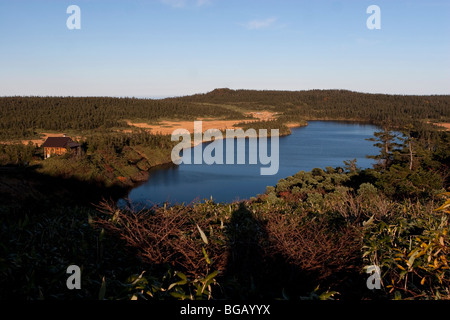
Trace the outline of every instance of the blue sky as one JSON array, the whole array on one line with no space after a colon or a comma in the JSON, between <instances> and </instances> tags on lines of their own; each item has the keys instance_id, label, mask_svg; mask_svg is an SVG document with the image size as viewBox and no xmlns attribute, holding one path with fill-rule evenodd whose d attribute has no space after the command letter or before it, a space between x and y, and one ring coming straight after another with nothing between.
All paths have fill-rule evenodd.
<instances>
[{"instance_id":1,"label":"blue sky","mask_svg":"<svg viewBox=\"0 0 450 320\"><path fill-rule=\"evenodd\" d=\"M207 92L215 88L297 90L320 89L346 89L356 91L401 94L450 94L450 0L412 1L348 0L344 1L244 0L73 0L69 1L59 0L0 0L0 95L87 96L123 96L152 97L175 96ZM370 30L366 27L367 7L374 4L381 8L381 30ZM69 30L66 25L68 5L79 5L81 12L81 30Z\"/></svg>"}]
</instances>

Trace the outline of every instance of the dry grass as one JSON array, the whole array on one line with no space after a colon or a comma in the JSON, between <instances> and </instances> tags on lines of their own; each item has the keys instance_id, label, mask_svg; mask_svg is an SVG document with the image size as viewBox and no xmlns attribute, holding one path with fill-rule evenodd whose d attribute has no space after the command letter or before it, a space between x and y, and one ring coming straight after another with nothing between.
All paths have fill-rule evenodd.
<instances>
[{"instance_id":1,"label":"dry grass","mask_svg":"<svg viewBox=\"0 0 450 320\"><path fill-rule=\"evenodd\" d=\"M246 114L251 115L258 120L240 119L242 120L221 120L210 118L198 118L198 120L202 120L202 128L203 132L210 129L216 129L220 130L231 129L237 129L240 127L234 126L238 123L245 122L249 123L259 121L265 121L274 120L278 114L273 112L267 111L262 111L258 112L250 112ZM133 126L140 128L147 129L154 133L168 134L172 134L173 131L177 129L187 129L190 133L194 131L194 121L163 121L156 125L152 125L145 123L134 123L130 121L126 121L128 125Z\"/></svg>"},{"instance_id":2,"label":"dry grass","mask_svg":"<svg viewBox=\"0 0 450 320\"><path fill-rule=\"evenodd\" d=\"M304 125L296 122L290 122L285 124L288 128L294 128L303 126Z\"/></svg>"},{"instance_id":3,"label":"dry grass","mask_svg":"<svg viewBox=\"0 0 450 320\"><path fill-rule=\"evenodd\" d=\"M22 144L27 144L32 141L33 145L38 145L39 147L46 141L48 137L63 137L66 135L63 133L50 133L42 132L41 134L40 132L41 138L39 139L35 139L21 140ZM70 137L73 139L79 139L82 137L77 136L75 137Z\"/></svg>"},{"instance_id":4,"label":"dry grass","mask_svg":"<svg viewBox=\"0 0 450 320\"><path fill-rule=\"evenodd\" d=\"M267 231L269 238L271 244L268 249L272 254L277 253L281 255L287 262L298 267L304 272L314 274L318 280L324 280L338 274L355 272L358 268L358 253L361 247L357 229L350 225L344 226L337 230L333 230L333 227L322 216L305 223L301 215L289 215L275 214L267 221Z\"/></svg>"},{"instance_id":5,"label":"dry grass","mask_svg":"<svg viewBox=\"0 0 450 320\"><path fill-rule=\"evenodd\" d=\"M432 123L434 125L442 128L446 130L444 131L450 131L450 123L435 123L429 122L427 123Z\"/></svg>"},{"instance_id":6,"label":"dry grass","mask_svg":"<svg viewBox=\"0 0 450 320\"><path fill-rule=\"evenodd\" d=\"M129 246L137 250L137 254L147 263L154 266L168 264L194 277L206 276L211 268L222 271L227 263L228 252L225 247L223 235L216 230L214 236L210 233L212 229L217 229L217 222L215 217L205 217L204 213L192 210L187 207L173 207L167 210L163 208L155 208L138 212L122 211L110 203L104 202L99 206L100 211L107 214L110 218L96 220L96 223L110 233L119 237ZM199 230L204 230L209 241L208 246L203 242ZM212 264L207 264L202 248L205 248Z\"/></svg>"},{"instance_id":7,"label":"dry grass","mask_svg":"<svg viewBox=\"0 0 450 320\"><path fill-rule=\"evenodd\" d=\"M437 125L445 128L447 130L445 131L450 131L450 123L438 123L440 124L435 124Z\"/></svg>"}]
</instances>

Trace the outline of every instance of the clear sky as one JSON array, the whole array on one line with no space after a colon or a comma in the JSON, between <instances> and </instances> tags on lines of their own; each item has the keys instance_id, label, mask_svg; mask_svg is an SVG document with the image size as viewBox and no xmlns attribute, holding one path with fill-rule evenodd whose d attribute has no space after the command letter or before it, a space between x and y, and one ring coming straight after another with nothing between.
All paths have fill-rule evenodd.
<instances>
[{"instance_id":1,"label":"clear sky","mask_svg":"<svg viewBox=\"0 0 450 320\"><path fill-rule=\"evenodd\" d=\"M88 0L0 0L0 95L89 96L125 96L148 97L175 96L207 92L215 88L296 90L319 89L346 89L355 91L403 94L450 94L450 0L411 1L391 0L302 1L298 0ZM81 29L69 30L65 24L70 15L65 10L73 4L81 8ZM368 30L366 22L370 15L365 10L373 4L381 8L381 29Z\"/></svg>"}]
</instances>

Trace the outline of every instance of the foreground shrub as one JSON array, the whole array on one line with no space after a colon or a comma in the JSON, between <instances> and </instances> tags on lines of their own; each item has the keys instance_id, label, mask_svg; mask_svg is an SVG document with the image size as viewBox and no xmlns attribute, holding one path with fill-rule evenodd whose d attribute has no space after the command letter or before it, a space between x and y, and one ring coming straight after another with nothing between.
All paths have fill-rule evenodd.
<instances>
[{"instance_id":1,"label":"foreground shrub","mask_svg":"<svg viewBox=\"0 0 450 320\"><path fill-rule=\"evenodd\" d=\"M205 277L212 269L223 270L227 261L227 252L223 232L219 232L223 225L223 219L213 213L206 214L200 210L196 210L183 206L178 206L167 208L161 207L135 212L128 210L122 210L104 201L99 208L110 217L103 219L97 219L96 224L124 241L130 247L147 263L153 267L169 265L175 270L181 271L193 277Z\"/></svg>"},{"instance_id":2,"label":"foreground shrub","mask_svg":"<svg viewBox=\"0 0 450 320\"><path fill-rule=\"evenodd\" d=\"M444 212L434 211L431 205L423 205L419 203L405 203L381 219L373 219L366 223L364 233L364 256L368 265L378 265L381 270L382 290L376 294L393 299L450 299L450 270L449 265L450 247L450 241L448 233L448 213Z\"/></svg>"},{"instance_id":3,"label":"foreground shrub","mask_svg":"<svg viewBox=\"0 0 450 320\"><path fill-rule=\"evenodd\" d=\"M358 273L361 267L361 262L359 253L361 248L361 240L358 228L343 220L339 222L327 216L321 215L313 216L305 214L275 214L266 222L269 244L267 250L271 256L280 256L291 268L291 280L302 281L305 286L312 290L314 286L320 285L335 288L350 277ZM301 288L301 283L296 283L297 288Z\"/></svg>"}]
</instances>

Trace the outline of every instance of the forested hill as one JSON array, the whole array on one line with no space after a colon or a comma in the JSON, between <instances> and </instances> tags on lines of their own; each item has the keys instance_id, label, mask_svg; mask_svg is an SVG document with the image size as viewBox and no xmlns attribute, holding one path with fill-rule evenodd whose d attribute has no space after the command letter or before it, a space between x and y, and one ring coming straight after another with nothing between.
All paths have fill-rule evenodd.
<instances>
[{"instance_id":1,"label":"forested hill","mask_svg":"<svg viewBox=\"0 0 450 320\"><path fill-rule=\"evenodd\" d=\"M415 120L444 121L450 120L450 95L431 95L427 96L413 95L397 95L361 93L344 90L320 90L298 91L281 91L233 90L225 88L223 89L216 89L206 94L199 94L168 100L173 101L213 103L218 104L232 104L240 106L274 110L282 113L286 120L295 118L310 119L334 119L367 120L377 123L386 122L394 124Z\"/></svg>"},{"instance_id":2,"label":"forested hill","mask_svg":"<svg viewBox=\"0 0 450 320\"><path fill-rule=\"evenodd\" d=\"M416 127L427 122L450 122L450 95L416 96L409 96L360 93L342 90L273 91L217 89L208 93L160 100L128 98L94 97L0 97L0 139L5 140L37 137L37 133L49 130L63 132L70 131L81 132L129 127L125 120L136 120L148 122L155 122L162 119L193 120L200 117L211 117L225 119L241 119L248 117L245 112L257 110L269 110L278 113L279 122L299 121L321 119L369 121L378 125L397 127L411 124Z\"/></svg>"},{"instance_id":3,"label":"forested hill","mask_svg":"<svg viewBox=\"0 0 450 320\"><path fill-rule=\"evenodd\" d=\"M123 128L128 126L124 119L136 119L154 122L160 119L170 119L193 120L197 117L220 117L230 119L242 119L242 114L235 111L218 107L212 108L208 106L177 101L128 98L94 97L0 97L0 139L23 138L30 138L34 136L37 130L52 130L61 131L74 130L80 132L100 129Z\"/></svg>"}]
</instances>

